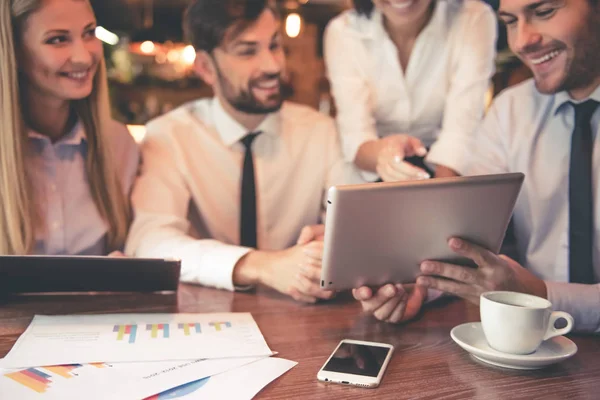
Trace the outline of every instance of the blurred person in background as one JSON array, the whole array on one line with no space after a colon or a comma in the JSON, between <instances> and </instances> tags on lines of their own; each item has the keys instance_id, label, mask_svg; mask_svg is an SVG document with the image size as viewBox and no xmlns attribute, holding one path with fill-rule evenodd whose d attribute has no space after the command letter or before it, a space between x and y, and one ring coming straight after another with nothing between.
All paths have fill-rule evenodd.
<instances>
[{"instance_id":1,"label":"blurred person in background","mask_svg":"<svg viewBox=\"0 0 600 400\"><path fill-rule=\"evenodd\" d=\"M437 177L448 177L463 174L471 151L472 138L484 112L486 92L493 74L497 33L497 22L493 10L485 3L474 0L353 0L354 9L345 12L330 22L325 34L325 61L337 109L337 123L345 159L356 164L363 172L364 179L390 181L427 178L433 174ZM405 151L411 135L422 143L412 145Z\"/></svg>"}]
</instances>

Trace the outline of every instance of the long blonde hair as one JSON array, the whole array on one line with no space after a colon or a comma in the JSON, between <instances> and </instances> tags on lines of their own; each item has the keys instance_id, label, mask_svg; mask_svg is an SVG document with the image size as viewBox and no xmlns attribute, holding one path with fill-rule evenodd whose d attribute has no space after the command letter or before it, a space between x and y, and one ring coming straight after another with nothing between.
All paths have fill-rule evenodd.
<instances>
[{"instance_id":1,"label":"long blonde hair","mask_svg":"<svg viewBox=\"0 0 600 400\"><path fill-rule=\"evenodd\" d=\"M20 96L18 67L16 49L19 33L28 17L40 7L42 0L0 0L0 195L0 254L28 254L33 251L35 240L35 231L41 224L31 181L25 166L26 153L28 146L27 130L22 111L22 100ZM87 98L73 102L73 107L85 130L88 147L86 158L86 168L92 197L101 216L108 225L107 250L117 250L123 248L131 218L131 212L127 196L118 177L116 169L110 159L110 133L108 126L111 120L105 65L103 59L94 78L93 92Z\"/></svg>"}]
</instances>

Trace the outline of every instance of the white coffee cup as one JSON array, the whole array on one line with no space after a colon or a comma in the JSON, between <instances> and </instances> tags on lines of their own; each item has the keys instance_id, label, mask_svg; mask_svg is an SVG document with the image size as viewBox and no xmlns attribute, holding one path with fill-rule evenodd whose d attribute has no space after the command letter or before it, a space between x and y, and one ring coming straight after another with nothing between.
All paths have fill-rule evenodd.
<instances>
[{"instance_id":1,"label":"white coffee cup","mask_svg":"<svg viewBox=\"0 0 600 400\"><path fill-rule=\"evenodd\" d=\"M551 308L552 304L548 300L532 295L514 292L500 291L482 293L480 297L480 313L483 330L488 343L492 348L501 352L516 354L531 354L540 346L542 342L553 337L566 334L571 331L574 323L573 317L569 313L557 311L553 312ZM559 329L554 328L555 322L560 319L564 319L568 322L566 327Z\"/></svg>"}]
</instances>

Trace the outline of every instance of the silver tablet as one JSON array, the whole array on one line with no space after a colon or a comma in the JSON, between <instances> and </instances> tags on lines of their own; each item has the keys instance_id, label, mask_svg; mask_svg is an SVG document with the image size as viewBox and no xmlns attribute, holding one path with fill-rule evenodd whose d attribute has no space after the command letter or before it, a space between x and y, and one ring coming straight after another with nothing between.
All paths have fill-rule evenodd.
<instances>
[{"instance_id":1,"label":"silver tablet","mask_svg":"<svg viewBox=\"0 0 600 400\"><path fill-rule=\"evenodd\" d=\"M500 249L524 176L520 173L448 178L392 183L379 183L336 186L329 188L321 282L321 288L339 290L366 286L376 286L388 283L412 283L420 273L419 266L423 260L442 260L464 265L472 264L469 260L459 257L449 249L447 242L450 237L460 237L478 244L497 253Z\"/></svg>"}]
</instances>

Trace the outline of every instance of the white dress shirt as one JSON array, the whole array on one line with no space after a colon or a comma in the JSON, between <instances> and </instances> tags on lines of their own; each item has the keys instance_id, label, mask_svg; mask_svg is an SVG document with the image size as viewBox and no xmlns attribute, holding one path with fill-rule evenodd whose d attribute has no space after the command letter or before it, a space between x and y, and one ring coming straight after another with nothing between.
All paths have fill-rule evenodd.
<instances>
[{"instance_id":1,"label":"white dress shirt","mask_svg":"<svg viewBox=\"0 0 600 400\"><path fill-rule=\"evenodd\" d=\"M492 173L523 172L526 177L514 211L514 223L519 261L536 275L545 280L549 298L556 310L566 311L574 316L576 328L582 331L600 331L600 285L569 284L569 195L568 190L571 135L574 127L574 112L569 95L565 91L554 95L543 95L536 90L534 82L530 80L504 92L496 99L485 120L474 144L472 165L467 169L471 175ZM595 208L595 244L593 256L596 280L600 277L600 176L600 143L598 136L600 129L600 107L592 117L592 131L595 135L593 155L593 188ZM589 98L600 101L600 86Z\"/></svg>"},{"instance_id":2,"label":"white dress shirt","mask_svg":"<svg viewBox=\"0 0 600 400\"><path fill-rule=\"evenodd\" d=\"M44 228L37 231L34 253L44 255L106 255L108 251L106 237L109 226L100 214L91 194L86 165L88 142L82 123L78 123L72 131L54 143L46 136L30 130L28 134L29 138L29 145L26 164L28 172L32 178L37 197L44 200L40 205L40 212ZM136 144L124 125L110 120L111 126L109 130L111 143L110 161L114 164L125 194L128 199L136 175L139 161L139 152Z\"/></svg>"},{"instance_id":3,"label":"white dress shirt","mask_svg":"<svg viewBox=\"0 0 600 400\"><path fill-rule=\"evenodd\" d=\"M345 160L353 162L360 147L365 142L393 134L404 133L418 137L431 149L426 159L430 163L443 165L462 173L468 156L468 144L483 116L485 105L485 94L494 71L495 45L497 34L497 20L491 8L481 1L437 0L431 20L419 35L414 45L406 71L400 65L397 49L384 28L382 14L375 8L370 18L359 14L354 10L344 12L330 23L325 32L325 60L338 112L337 119Z\"/></svg>"},{"instance_id":4,"label":"white dress shirt","mask_svg":"<svg viewBox=\"0 0 600 400\"><path fill-rule=\"evenodd\" d=\"M135 184L132 201L136 215L126 247L126 253L140 257L176 257L182 260L182 281L233 290L232 273L237 261L251 249L239 247L240 191L242 168L245 149L240 140L249 132L228 115L217 99L204 99L189 103L150 122L142 148L143 161L141 175ZM307 107L285 102L279 112L270 114L256 130L263 132L254 140L253 149L257 202L257 228L258 248L262 250L280 250L294 245L302 228L306 225L319 223L324 209L325 192L332 185L351 181L354 168L343 160L333 120Z\"/></svg>"}]
</instances>

